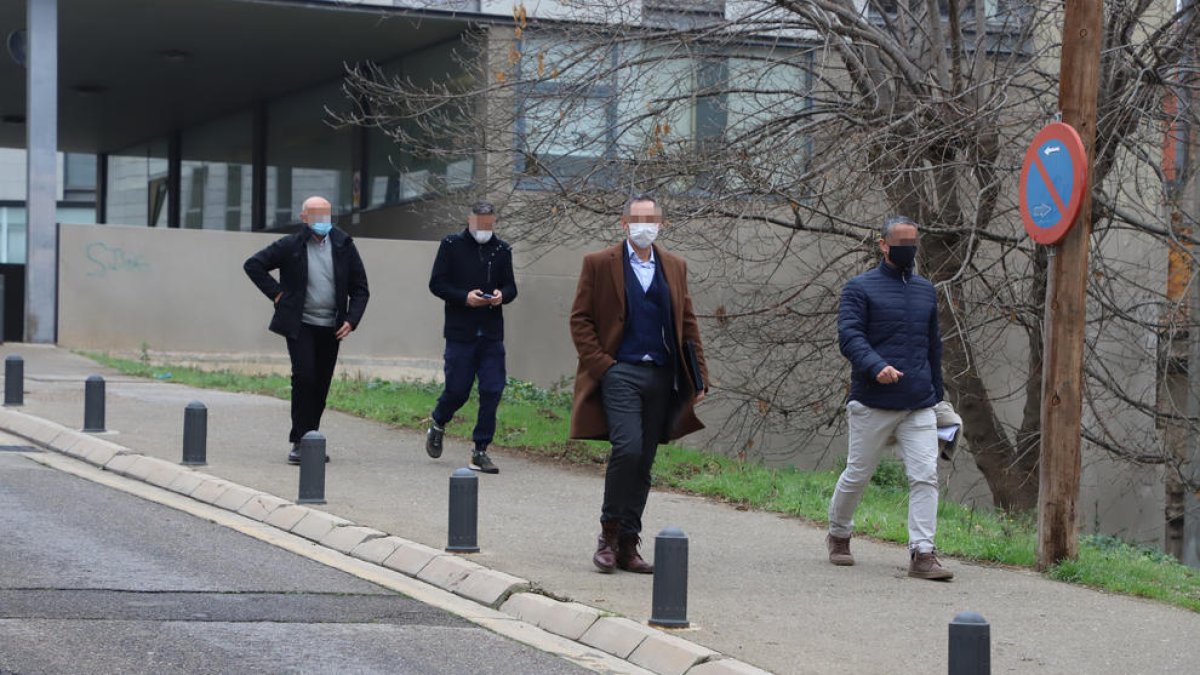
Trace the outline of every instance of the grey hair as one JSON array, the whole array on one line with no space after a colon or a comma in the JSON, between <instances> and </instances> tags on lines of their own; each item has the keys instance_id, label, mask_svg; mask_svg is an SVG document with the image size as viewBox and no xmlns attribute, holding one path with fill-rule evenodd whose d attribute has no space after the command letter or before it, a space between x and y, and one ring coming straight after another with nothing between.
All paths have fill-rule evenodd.
<instances>
[{"instance_id":1,"label":"grey hair","mask_svg":"<svg viewBox=\"0 0 1200 675\"><path fill-rule=\"evenodd\" d=\"M897 215L892 215L887 218L882 225L881 232L882 238L886 239L893 228L899 225L907 224L919 229L919 227L915 221L907 216Z\"/></svg>"},{"instance_id":2,"label":"grey hair","mask_svg":"<svg viewBox=\"0 0 1200 675\"><path fill-rule=\"evenodd\" d=\"M637 193L630 197L623 207L623 215L628 216L631 214L631 208L634 203L639 202L651 202L655 206L657 210L662 211L661 206L658 201L650 193Z\"/></svg>"}]
</instances>

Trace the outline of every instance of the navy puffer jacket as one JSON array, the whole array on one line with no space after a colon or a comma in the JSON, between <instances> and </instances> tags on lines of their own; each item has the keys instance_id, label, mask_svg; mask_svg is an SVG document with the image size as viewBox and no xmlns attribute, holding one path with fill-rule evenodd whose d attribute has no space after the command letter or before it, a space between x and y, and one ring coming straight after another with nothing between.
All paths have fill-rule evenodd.
<instances>
[{"instance_id":1,"label":"navy puffer jacket","mask_svg":"<svg viewBox=\"0 0 1200 675\"><path fill-rule=\"evenodd\" d=\"M899 410L910 410L930 407L943 399L943 382L941 368L942 347L938 319L936 291L931 282L919 275L899 270L882 261L880 266L850 280L843 290L839 304L838 334L840 351L850 361L852 369L850 399L872 408ZM875 378L888 364L904 374L899 381L892 384L880 384Z\"/></svg>"}]
</instances>

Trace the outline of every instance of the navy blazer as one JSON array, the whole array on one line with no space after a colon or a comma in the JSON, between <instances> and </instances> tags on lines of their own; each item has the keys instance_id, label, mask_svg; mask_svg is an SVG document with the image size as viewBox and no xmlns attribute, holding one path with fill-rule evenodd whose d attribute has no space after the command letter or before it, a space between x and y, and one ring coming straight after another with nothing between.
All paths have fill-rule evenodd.
<instances>
[{"instance_id":1,"label":"navy blazer","mask_svg":"<svg viewBox=\"0 0 1200 675\"><path fill-rule=\"evenodd\" d=\"M932 283L919 275L899 270L882 261L879 267L850 279L841 294L838 318L838 336L841 353L849 360L852 368L850 399L872 408L910 410L930 407L943 399L944 393L941 365L942 348L936 292ZM904 376L894 384L881 384L875 378L888 364L902 372Z\"/></svg>"},{"instance_id":2,"label":"navy blazer","mask_svg":"<svg viewBox=\"0 0 1200 675\"><path fill-rule=\"evenodd\" d=\"M269 326L271 331L292 339L299 334L308 280L308 259L306 245L312 234L305 225L299 232L280 238L245 261L244 271L266 297L273 301L280 292L284 294L275 305L274 314ZM369 289L364 266L352 238L336 226L328 236L332 251L335 286L335 326L339 327L348 321L355 330L360 323L369 298ZM276 269L280 271L278 281L268 273Z\"/></svg>"}]
</instances>

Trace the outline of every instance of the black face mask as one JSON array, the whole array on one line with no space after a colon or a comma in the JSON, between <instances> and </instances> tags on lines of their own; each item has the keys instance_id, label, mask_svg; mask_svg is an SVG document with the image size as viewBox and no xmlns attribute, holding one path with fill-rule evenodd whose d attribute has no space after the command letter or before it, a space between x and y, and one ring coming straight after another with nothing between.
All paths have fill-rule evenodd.
<instances>
[{"instance_id":1,"label":"black face mask","mask_svg":"<svg viewBox=\"0 0 1200 675\"><path fill-rule=\"evenodd\" d=\"M918 248L914 245L905 246L891 245L888 251L888 258L892 264L901 269L906 270L912 268Z\"/></svg>"}]
</instances>

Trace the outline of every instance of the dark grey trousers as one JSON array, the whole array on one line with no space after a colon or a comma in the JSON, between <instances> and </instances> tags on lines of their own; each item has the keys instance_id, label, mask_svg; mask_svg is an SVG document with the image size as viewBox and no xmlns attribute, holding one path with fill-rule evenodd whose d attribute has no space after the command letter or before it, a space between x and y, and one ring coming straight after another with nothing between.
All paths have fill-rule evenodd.
<instances>
[{"instance_id":1,"label":"dark grey trousers","mask_svg":"<svg viewBox=\"0 0 1200 675\"><path fill-rule=\"evenodd\" d=\"M619 521L621 534L639 534L642 528L642 517L651 484L651 471L659 441L663 437L669 414L673 377L670 367L647 367L618 362L607 371L601 380L601 392L612 448L607 467L601 522Z\"/></svg>"}]
</instances>

